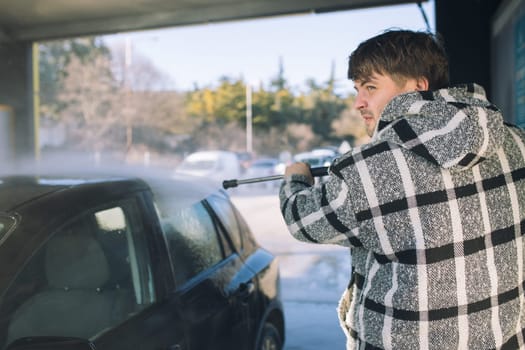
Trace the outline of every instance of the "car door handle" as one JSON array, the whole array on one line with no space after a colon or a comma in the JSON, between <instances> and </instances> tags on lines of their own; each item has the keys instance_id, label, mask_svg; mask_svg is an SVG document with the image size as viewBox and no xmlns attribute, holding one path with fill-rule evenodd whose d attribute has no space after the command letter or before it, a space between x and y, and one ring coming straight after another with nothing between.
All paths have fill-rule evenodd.
<instances>
[{"instance_id":1,"label":"car door handle","mask_svg":"<svg viewBox=\"0 0 525 350\"><path fill-rule=\"evenodd\" d=\"M255 291L255 287L254 282L251 281L247 282L241 283L235 293L235 296L239 298L244 301L248 299L251 294Z\"/></svg>"}]
</instances>

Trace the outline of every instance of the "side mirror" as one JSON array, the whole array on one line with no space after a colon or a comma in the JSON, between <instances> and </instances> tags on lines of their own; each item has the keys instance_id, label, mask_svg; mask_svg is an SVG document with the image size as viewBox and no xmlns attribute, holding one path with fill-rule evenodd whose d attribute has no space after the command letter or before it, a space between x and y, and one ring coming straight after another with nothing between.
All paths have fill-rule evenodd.
<instances>
[{"instance_id":1,"label":"side mirror","mask_svg":"<svg viewBox=\"0 0 525 350\"><path fill-rule=\"evenodd\" d=\"M89 341L85 339L66 337L39 336L35 337L26 337L18 339L11 343L6 350L96 350L95 346Z\"/></svg>"}]
</instances>

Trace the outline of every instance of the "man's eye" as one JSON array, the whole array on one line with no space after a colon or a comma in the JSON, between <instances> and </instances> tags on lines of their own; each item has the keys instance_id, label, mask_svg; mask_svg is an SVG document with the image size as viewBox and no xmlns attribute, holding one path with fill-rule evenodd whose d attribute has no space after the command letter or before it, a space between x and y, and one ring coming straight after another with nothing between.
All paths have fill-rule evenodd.
<instances>
[{"instance_id":1,"label":"man's eye","mask_svg":"<svg viewBox=\"0 0 525 350\"><path fill-rule=\"evenodd\" d=\"M365 87L367 91L372 91L376 89L376 87L371 85L368 85Z\"/></svg>"}]
</instances>

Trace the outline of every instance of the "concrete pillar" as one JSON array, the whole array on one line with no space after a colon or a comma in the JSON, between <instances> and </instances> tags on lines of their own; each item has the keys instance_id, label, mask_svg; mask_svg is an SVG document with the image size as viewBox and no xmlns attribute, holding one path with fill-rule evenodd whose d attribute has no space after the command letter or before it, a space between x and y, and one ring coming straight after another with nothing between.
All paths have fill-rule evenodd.
<instances>
[{"instance_id":1,"label":"concrete pillar","mask_svg":"<svg viewBox=\"0 0 525 350\"><path fill-rule=\"evenodd\" d=\"M483 86L487 92L487 96L491 97L490 57L491 49L491 19L502 0L435 0L436 29L444 38L450 64L450 76L452 84L474 82Z\"/></svg>"},{"instance_id":2,"label":"concrete pillar","mask_svg":"<svg viewBox=\"0 0 525 350\"><path fill-rule=\"evenodd\" d=\"M13 141L12 143L15 160L26 159L35 159L35 121L33 103L34 99L33 90L33 44L29 42L17 42L13 43L0 43L0 105L4 106L4 111L9 111L14 124L9 131L14 133Z\"/></svg>"},{"instance_id":3,"label":"concrete pillar","mask_svg":"<svg viewBox=\"0 0 525 350\"><path fill-rule=\"evenodd\" d=\"M5 168L5 164L8 164L13 161L15 145L15 141L14 118L12 108L9 106L4 105L0 105L0 165L1 163L0 169Z\"/></svg>"}]
</instances>

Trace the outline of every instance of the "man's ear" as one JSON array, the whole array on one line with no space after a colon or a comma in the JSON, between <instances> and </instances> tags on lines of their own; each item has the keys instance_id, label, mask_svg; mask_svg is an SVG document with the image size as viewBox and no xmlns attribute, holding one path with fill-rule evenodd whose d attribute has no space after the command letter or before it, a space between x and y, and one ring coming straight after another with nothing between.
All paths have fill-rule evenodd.
<instances>
[{"instance_id":1,"label":"man's ear","mask_svg":"<svg viewBox=\"0 0 525 350\"><path fill-rule=\"evenodd\" d=\"M429 84L428 79L424 77L421 77L416 80L416 91L425 91L429 89Z\"/></svg>"}]
</instances>

